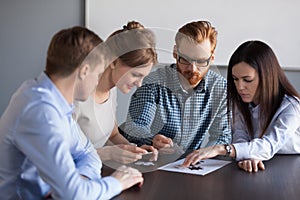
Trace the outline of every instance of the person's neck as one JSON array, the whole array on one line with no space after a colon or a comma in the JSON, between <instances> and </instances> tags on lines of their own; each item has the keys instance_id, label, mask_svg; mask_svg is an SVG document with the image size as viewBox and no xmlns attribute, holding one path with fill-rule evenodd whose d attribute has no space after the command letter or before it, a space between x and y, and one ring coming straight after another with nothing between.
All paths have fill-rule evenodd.
<instances>
[{"instance_id":1,"label":"person's neck","mask_svg":"<svg viewBox=\"0 0 300 200\"><path fill-rule=\"evenodd\" d=\"M56 76L55 75L49 76L49 77L54 84L64 97L69 104L73 103L74 95L74 91L76 76L74 72L72 75L66 77Z\"/></svg>"},{"instance_id":2,"label":"person's neck","mask_svg":"<svg viewBox=\"0 0 300 200\"><path fill-rule=\"evenodd\" d=\"M115 85L112 80L112 71L110 67L108 67L104 72L101 77L99 81L99 83L96 89L95 93L95 97L94 97L96 102L98 103L102 103L106 101L108 99L110 90L115 86Z\"/></svg>"}]
</instances>

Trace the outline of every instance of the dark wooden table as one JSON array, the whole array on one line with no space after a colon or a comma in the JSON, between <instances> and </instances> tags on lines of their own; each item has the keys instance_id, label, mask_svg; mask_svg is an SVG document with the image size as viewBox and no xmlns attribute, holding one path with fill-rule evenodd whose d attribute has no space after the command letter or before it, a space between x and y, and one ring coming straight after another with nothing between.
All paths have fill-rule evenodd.
<instances>
[{"instance_id":1,"label":"dark wooden table","mask_svg":"<svg viewBox=\"0 0 300 200\"><path fill-rule=\"evenodd\" d=\"M122 192L122 193L113 199L118 200L182 200L199 199L204 200L208 199L215 200L280 200L300 200L300 155L278 155L269 161L264 162L267 170L254 173L248 173L240 170L234 162L218 170L204 176L193 175L180 173L170 172L158 170L150 172L144 173L144 184L142 188L134 187ZM112 173L112 169L104 167L104 174Z\"/></svg>"}]
</instances>

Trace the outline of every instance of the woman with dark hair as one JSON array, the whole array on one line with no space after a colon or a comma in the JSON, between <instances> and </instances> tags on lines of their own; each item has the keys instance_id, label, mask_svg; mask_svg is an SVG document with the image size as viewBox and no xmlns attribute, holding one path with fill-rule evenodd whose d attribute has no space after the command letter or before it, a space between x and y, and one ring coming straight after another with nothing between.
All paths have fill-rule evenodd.
<instances>
[{"instance_id":1,"label":"woman with dark hair","mask_svg":"<svg viewBox=\"0 0 300 200\"><path fill-rule=\"evenodd\" d=\"M183 165L188 166L195 163L200 160L213 157L219 155L226 155L234 158L238 161L238 166L244 170L250 172L256 172L260 169L264 170L264 165L262 161L271 159L276 153L287 154L300 154L300 97L295 88L291 85L280 66L275 54L271 48L266 44L260 41L247 41L238 47L231 57L229 63L227 77L228 81L227 86L228 95L227 100L227 106L232 112L233 143L226 145L218 145L198 150L187 157Z\"/></svg>"}]
</instances>

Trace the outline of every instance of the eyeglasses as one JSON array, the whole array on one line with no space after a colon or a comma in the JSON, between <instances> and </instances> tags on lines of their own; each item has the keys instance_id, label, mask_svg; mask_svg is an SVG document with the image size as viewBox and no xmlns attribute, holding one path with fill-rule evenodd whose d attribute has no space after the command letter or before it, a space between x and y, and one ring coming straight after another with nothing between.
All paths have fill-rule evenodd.
<instances>
[{"instance_id":1,"label":"eyeglasses","mask_svg":"<svg viewBox=\"0 0 300 200\"><path fill-rule=\"evenodd\" d=\"M212 54L210 55L208 59L201 59L195 60L181 54L180 54L178 50L177 51L177 58L179 63L183 65L188 66L192 64L193 62L199 70L199 68L204 68L208 67L210 60L212 56Z\"/></svg>"}]
</instances>

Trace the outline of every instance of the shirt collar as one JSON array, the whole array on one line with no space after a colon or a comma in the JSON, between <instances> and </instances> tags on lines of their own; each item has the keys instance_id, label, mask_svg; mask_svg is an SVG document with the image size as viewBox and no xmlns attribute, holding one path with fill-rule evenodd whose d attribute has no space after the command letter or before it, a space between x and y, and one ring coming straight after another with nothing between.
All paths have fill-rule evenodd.
<instances>
[{"instance_id":1,"label":"shirt collar","mask_svg":"<svg viewBox=\"0 0 300 200\"><path fill-rule=\"evenodd\" d=\"M260 105L255 105L251 103L249 103L248 107L251 114L253 118L257 119L258 118Z\"/></svg>"},{"instance_id":2,"label":"shirt collar","mask_svg":"<svg viewBox=\"0 0 300 200\"><path fill-rule=\"evenodd\" d=\"M72 114L74 107L74 105L73 104L69 104L61 93L56 86L48 76L44 73L46 72L42 72L36 79L39 85L37 89L42 90L45 88L46 90L50 91L51 94L54 98L56 102L56 106L59 107L59 112L61 112L61 114L69 115Z\"/></svg>"}]
</instances>

